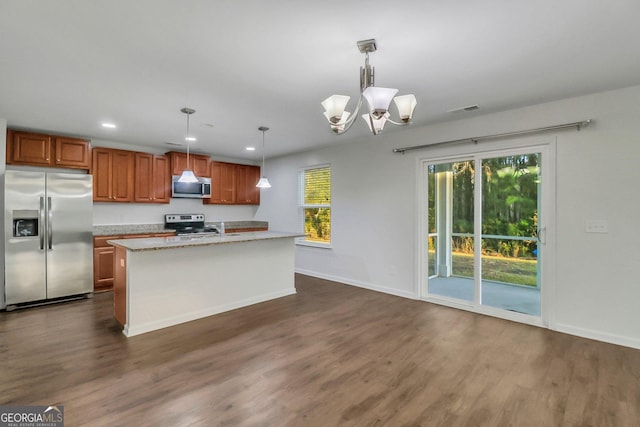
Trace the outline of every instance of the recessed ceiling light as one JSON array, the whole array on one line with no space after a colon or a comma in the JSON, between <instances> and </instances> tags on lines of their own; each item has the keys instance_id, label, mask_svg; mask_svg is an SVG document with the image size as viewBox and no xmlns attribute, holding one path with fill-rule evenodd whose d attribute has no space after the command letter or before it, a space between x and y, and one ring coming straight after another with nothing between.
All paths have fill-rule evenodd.
<instances>
[{"instance_id":1,"label":"recessed ceiling light","mask_svg":"<svg viewBox=\"0 0 640 427\"><path fill-rule=\"evenodd\" d=\"M247 151L255 151L256 149L257 148L250 146L248 146L244 149Z\"/></svg>"},{"instance_id":2,"label":"recessed ceiling light","mask_svg":"<svg viewBox=\"0 0 640 427\"><path fill-rule=\"evenodd\" d=\"M185 137L185 140L188 141L193 142L197 140L195 137Z\"/></svg>"},{"instance_id":3,"label":"recessed ceiling light","mask_svg":"<svg viewBox=\"0 0 640 427\"><path fill-rule=\"evenodd\" d=\"M111 123L102 123L102 127L107 128L116 128L117 126L115 124Z\"/></svg>"}]
</instances>

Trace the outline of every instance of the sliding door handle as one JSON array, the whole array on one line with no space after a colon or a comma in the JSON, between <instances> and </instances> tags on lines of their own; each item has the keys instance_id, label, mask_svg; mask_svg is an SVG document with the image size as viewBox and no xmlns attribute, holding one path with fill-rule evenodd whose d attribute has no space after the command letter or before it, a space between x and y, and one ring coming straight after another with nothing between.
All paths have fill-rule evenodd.
<instances>
[{"instance_id":1,"label":"sliding door handle","mask_svg":"<svg viewBox=\"0 0 640 427\"><path fill-rule=\"evenodd\" d=\"M546 227L544 227L537 229L536 236L536 237L539 243L543 244L541 245L546 245Z\"/></svg>"}]
</instances>

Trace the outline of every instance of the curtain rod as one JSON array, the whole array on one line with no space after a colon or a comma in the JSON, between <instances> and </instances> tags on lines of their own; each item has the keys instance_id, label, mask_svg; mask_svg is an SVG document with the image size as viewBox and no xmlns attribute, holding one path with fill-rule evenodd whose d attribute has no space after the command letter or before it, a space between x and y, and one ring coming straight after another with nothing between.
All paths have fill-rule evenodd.
<instances>
[{"instance_id":1,"label":"curtain rod","mask_svg":"<svg viewBox=\"0 0 640 427\"><path fill-rule=\"evenodd\" d=\"M526 134L537 133L560 129L575 127L578 131L594 122L591 118L586 120L533 129L518 131L497 134L475 137L444 141L430 144L426 144L399 148L394 148L392 153L400 153L404 154L404 152L414 150L429 148L446 144L451 144L467 142L472 142L477 144L480 141L491 139L495 139Z\"/></svg>"}]
</instances>

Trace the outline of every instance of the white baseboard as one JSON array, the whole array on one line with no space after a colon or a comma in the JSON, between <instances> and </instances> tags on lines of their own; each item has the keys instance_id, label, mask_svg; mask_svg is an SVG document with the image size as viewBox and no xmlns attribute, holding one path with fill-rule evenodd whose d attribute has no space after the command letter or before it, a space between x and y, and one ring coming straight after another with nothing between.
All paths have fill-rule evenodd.
<instances>
[{"instance_id":1,"label":"white baseboard","mask_svg":"<svg viewBox=\"0 0 640 427\"><path fill-rule=\"evenodd\" d=\"M411 299L418 299L418 297L415 293L409 292L363 282L350 279L338 276L329 275L313 271L297 268L296 267L295 272L301 274L326 280L333 281L366 289L401 297Z\"/></svg>"},{"instance_id":2,"label":"white baseboard","mask_svg":"<svg viewBox=\"0 0 640 427\"><path fill-rule=\"evenodd\" d=\"M609 343L632 348L640 349L640 340L624 336L606 333L599 331L577 327L560 323L556 323L556 331L568 334L590 339Z\"/></svg>"}]
</instances>

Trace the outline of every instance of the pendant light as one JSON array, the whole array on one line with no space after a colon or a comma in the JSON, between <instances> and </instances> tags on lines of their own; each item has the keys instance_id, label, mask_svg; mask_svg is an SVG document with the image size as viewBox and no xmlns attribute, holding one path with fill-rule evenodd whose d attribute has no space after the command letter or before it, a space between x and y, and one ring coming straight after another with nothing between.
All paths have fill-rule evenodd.
<instances>
[{"instance_id":1,"label":"pendant light","mask_svg":"<svg viewBox=\"0 0 640 427\"><path fill-rule=\"evenodd\" d=\"M265 132L269 130L269 127L261 126L257 129L262 132L262 170L261 168L262 176L255 187L262 188L271 188L271 185L265 175Z\"/></svg>"},{"instance_id":2,"label":"pendant light","mask_svg":"<svg viewBox=\"0 0 640 427\"><path fill-rule=\"evenodd\" d=\"M199 182L198 178L195 175L189 166L189 155L190 141L194 140L194 138L190 137L189 130L189 119L191 114L195 113L195 110L190 108L185 107L180 110L183 113L187 115L187 130L185 139L187 142L187 161L186 168L182 172L179 178L178 177L178 182L185 183L190 183Z\"/></svg>"}]
</instances>

